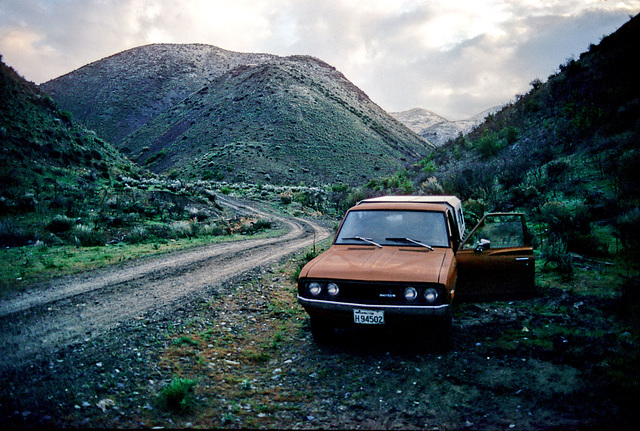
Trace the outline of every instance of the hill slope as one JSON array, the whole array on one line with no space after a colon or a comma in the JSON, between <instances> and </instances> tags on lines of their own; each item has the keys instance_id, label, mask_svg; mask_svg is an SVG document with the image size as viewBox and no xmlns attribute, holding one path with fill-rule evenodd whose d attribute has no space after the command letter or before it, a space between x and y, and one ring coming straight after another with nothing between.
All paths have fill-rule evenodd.
<instances>
[{"instance_id":1,"label":"hill slope","mask_svg":"<svg viewBox=\"0 0 640 431\"><path fill-rule=\"evenodd\" d=\"M2 142L0 157L0 242L4 245L20 245L33 237L29 224L33 224L35 230L41 230L49 213L80 215L78 211L84 210L88 199L95 198L121 176L137 176L141 171L114 148L97 137L95 133L73 123L68 112L59 109L53 100L32 83L26 81L17 75L14 70L0 61L0 138Z\"/></svg>"},{"instance_id":2,"label":"hill slope","mask_svg":"<svg viewBox=\"0 0 640 431\"><path fill-rule=\"evenodd\" d=\"M546 252L550 257L562 250L588 255L605 256L625 248L623 255L637 267L640 242L640 200L638 176L640 169L640 77L640 65L629 61L640 49L640 16L636 16L614 33L604 38L576 60L569 60L546 82L534 80L530 91L496 113L491 115L469 135L446 143L416 167L414 182L418 184L429 177L438 182L446 192L456 194L467 201L467 216L481 215L484 211L522 209L545 224ZM427 172L417 170L421 166L430 167Z\"/></svg>"},{"instance_id":3,"label":"hill slope","mask_svg":"<svg viewBox=\"0 0 640 431\"><path fill-rule=\"evenodd\" d=\"M393 172L429 153L433 147L372 102L366 95L334 68L319 60L306 56L278 57L273 55L236 53L205 45L149 45L123 52L89 65L42 85L60 104L73 113L75 117L155 172L171 172L191 178L210 178L239 181L316 184L341 181L356 185L374 174Z\"/></svg>"},{"instance_id":4,"label":"hill slope","mask_svg":"<svg viewBox=\"0 0 640 431\"><path fill-rule=\"evenodd\" d=\"M238 66L248 64L259 64L273 60L276 56L265 54L246 54L230 52L209 45L191 44L187 45L151 45L127 50L87 65L77 70L42 84L41 88L53 96L60 105L71 112L77 120L111 143L115 144L153 118L176 104L211 80Z\"/></svg>"},{"instance_id":5,"label":"hill slope","mask_svg":"<svg viewBox=\"0 0 640 431\"><path fill-rule=\"evenodd\" d=\"M136 243L206 235L221 235L229 232L229 219L236 217L234 211L221 208L215 201L215 194L208 184L192 184L176 181L162 181L150 172L139 167L91 131L74 122L69 112L59 109L54 100L32 83L26 81L0 60L0 238L0 247L20 247L28 244L97 246L109 243ZM24 264L8 270L13 280L41 270L43 264L27 259ZM6 271L0 273L0 297L5 286Z\"/></svg>"}]
</instances>

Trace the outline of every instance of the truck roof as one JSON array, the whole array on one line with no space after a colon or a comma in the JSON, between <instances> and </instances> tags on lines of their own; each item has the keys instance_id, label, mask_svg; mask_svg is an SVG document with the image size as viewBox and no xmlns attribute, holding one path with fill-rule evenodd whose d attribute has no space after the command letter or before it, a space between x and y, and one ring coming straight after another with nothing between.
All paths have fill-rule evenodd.
<instances>
[{"instance_id":1,"label":"truck roof","mask_svg":"<svg viewBox=\"0 0 640 431\"><path fill-rule=\"evenodd\" d=\"M460 199L452 195L443 195L415 196L384 196L366 199L362 200L357 204L368 203L391 202L404 202L427 203L445 203L454 208L462 205Z\"/></svg>"}]
</instances>

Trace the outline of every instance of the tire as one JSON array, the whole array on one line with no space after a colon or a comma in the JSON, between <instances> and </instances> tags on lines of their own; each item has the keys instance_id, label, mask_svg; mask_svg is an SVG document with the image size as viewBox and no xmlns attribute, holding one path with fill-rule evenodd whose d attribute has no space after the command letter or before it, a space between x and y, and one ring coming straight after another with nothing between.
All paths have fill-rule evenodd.
<instances>
[{"instance_id":1,"label":"tire","mask_svg":"<svg viewBox=\"0 0 640 431\"><path fill-rule=\"evenodd\" d=\"M447 316L441 317L434 320L430 329L430 332L433 336L432 340L433 346L442 351L448 351L452 346L452 332L453 324L452 315L448 314Z\"/></svg>"},{"instance_id":2,"label":"tire","mask_svg":"<svg viewBox=\"0 0 640 431\"><path fill-rule=\"evenodd\" d=\"M328 343L332 341L335 334L335 329L327 320L317 317L311 317L311 331L314 339L316 343L320 344L324 344Z\"/></svg>"},{"instance_id":3,"label":"tire","mask_svg":"<svg viewBox=\"0 0 640 431\"><path fill-rule=\"evenodd\" d=\"M445 352L451 349L453 345L451 338L453 330L453 319L450 313L448 315L440 317L433 317L424 322L423 326L425 334L424 343L424 347L435 352Z\"/></svg>"}]
</instances>

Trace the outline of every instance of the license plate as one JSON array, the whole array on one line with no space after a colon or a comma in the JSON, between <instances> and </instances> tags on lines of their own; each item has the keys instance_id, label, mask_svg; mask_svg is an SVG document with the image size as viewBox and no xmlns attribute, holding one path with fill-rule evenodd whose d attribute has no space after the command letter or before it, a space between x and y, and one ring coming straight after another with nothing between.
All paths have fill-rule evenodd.
<instances>
[{"instance_id":1,"label":"license plate","mask_svg":"<svg viewBox=\"0 0 640 431\"><path fill-rule=\"evenodd\" d=\"M359 309L355 309L353 313L354 313L354 323L359 324L384 324L384 311L365 310Z\"/></svg>"}]
</instances>

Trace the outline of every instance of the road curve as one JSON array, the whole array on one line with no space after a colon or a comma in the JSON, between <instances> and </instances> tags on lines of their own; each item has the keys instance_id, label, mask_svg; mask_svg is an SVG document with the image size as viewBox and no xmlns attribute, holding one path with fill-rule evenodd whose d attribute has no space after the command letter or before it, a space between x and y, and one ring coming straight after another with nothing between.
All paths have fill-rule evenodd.
<instances>
[{"instance_id":1,"label":"road curve","mask_svg":"<svg viewBox=\"0 0 640 431\"><path fill-rule=\"evenodd\" d=\"M152 310L174 305L199 293L209 292L231 278L260 266L272 264L283 258L330 236L330 231L313 222L295 218L285 218L220 196L218 203L231 207L238 212L258 214L278 221L288 227L287 233L279 237L219 243L124 264L73 276L62 277L51 281L47 286L31 293L27 292L0 303L0 365L0 370L52 351L92 338L131 319L140 318Z\"/></svg>"}]
</instances>

